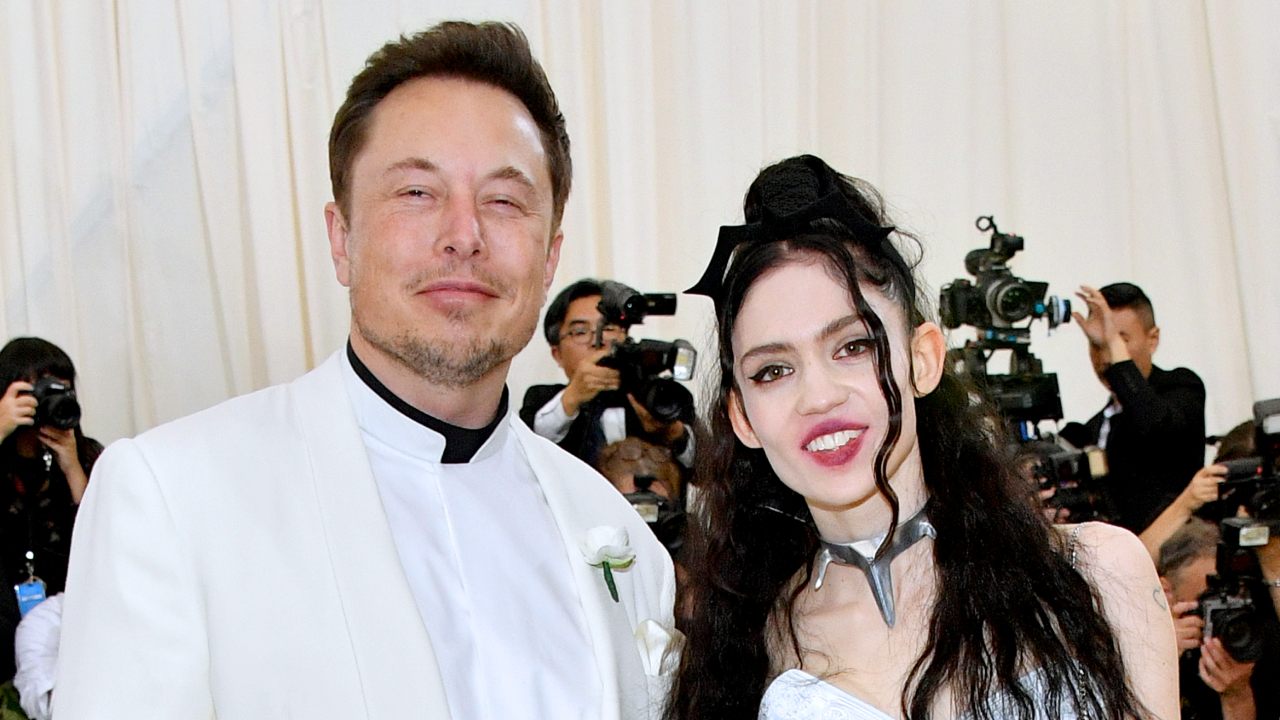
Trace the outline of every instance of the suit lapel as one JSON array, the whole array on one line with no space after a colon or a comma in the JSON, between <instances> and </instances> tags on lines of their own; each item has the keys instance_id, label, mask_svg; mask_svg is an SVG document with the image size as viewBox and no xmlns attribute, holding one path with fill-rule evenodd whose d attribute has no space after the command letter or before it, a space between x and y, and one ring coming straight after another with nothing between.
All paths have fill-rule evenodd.
<instances>
[{"instance_id":1,"label":"suit lapel","mask_svg":"<svg viewBox=\"0 0 1280 720\"><path fill-rule=\"evenodd\" d=\"M586 531L598 523L567 486L563 476L577 468L566 468L564 460L553 455L548 447L520 423L513 423L513 428L524 450L530 466L540 485L563 540L586 619L598 672L602 685L602 720L616 720L621 717L621 708L645 707L649 700L645 687L621 682L619 677L642 678L644 674L632 629L638 624L633 606L620 584L619 590L624 602L614 602L609 594L600 570L587 564L579 549Z\"/></svg>"},{"instance_id":2,"label":"suit lapel","mask_svg":"<svg viewBox=\"0 0 1280 720\"><path fill-rule=\"evenodd\" d=\"M310 459L316 494L338 591L341 600L369 719L373 720L397 720L410 717L449 718L449 712L437 660L401 565L352 408L343 383L338 355L294 384L293 388Z\"/></svg>"}]
</instances>

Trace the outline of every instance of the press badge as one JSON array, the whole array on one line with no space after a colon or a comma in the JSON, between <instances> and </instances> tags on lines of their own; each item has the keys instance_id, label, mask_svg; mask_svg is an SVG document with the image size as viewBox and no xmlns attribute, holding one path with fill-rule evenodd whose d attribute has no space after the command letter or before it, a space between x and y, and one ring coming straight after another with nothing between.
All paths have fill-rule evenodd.
<instances>
[{"instance_id":1,"label":"press badge","mask_svg":"<svg viewBox=\"0 0 1280 720\"><path fill-rule=\"evenodd\" d=\"M27 581L13 586L16 596L21 616L25 617L28 612L46 599L46 583L37 577L31 576Z\"/></svg>"}]
</instances>

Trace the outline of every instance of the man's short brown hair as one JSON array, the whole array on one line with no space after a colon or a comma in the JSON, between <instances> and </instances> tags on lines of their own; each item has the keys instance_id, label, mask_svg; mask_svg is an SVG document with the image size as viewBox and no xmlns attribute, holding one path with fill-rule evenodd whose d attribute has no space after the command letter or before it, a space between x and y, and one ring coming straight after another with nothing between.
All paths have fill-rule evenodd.
<instances>
[{"instance_id":1,"label":"man's short brown hair","mask_svg":"<svg viewBox=\"0 0 1280 720\"><path fill-rule=\"evenodd\" d=\"M559 225L571 185L572 170L566 124L544 70L533 57L526 36L516 25L491 22L476 24L452 20L389 43L370 56L361 72L354 78L333 122L329 143L329 161L333 196L344 216L350 218L351 169L366 140L369 118L376 105L399 85L416 78L436 76L461 78L487 84L511 93L522 102L539 128L551 178L553 201L553 228Z\"/></svg>"}]
</instances>

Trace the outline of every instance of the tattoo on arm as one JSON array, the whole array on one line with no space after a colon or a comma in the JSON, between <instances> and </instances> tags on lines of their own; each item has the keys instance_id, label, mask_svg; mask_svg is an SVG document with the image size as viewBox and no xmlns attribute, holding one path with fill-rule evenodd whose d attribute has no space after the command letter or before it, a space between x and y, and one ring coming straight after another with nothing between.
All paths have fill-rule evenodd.
<instances>
[{"instance_id":1,"label":"tattoo on arm","mask_svg":"<svg viewBox=\"0 0 1280 720\"><path fill-rule=\"evenodd\" d=\"M1167 611L1169 610L1163 590L1161 587L1157 587L1153 590L1152 597L1156 605L1163 610Z\"/></svg>"}]
</instances>

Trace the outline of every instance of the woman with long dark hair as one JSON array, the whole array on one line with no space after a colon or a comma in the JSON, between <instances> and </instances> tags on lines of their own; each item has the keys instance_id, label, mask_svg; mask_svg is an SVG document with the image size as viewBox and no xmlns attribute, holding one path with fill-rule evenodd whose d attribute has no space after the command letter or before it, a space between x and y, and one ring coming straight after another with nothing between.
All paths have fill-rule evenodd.
<instances>
[{"instance_id":1,"label":"woman with long dark hair","mask_svg":"<svg viewBox=\"0 0 1280 720\"><path fill-rule=\"evenodd\" d=\"M12 588L34 576L43 582L48 597L64 589L73 523L93 465L102 450L102 444L84 435L79 423L79 406L75 398L75 369L69 356L54 344L40 338L24 337L11 340L0 351L0 567L7 588L0 597L0 647L12 649L13 630L19 619L19 607ZM13 675L13 652L0 653L0 681Z\"/></svg>"},{"instance_id":2,"label":"woman with long dark hair","mask_svg":"<svg viewBox=\"0 0 1280 720\"><path fill-rule=\"evenodd\" d=\"M1176 647L1169 614L1151 560L1133 534L1101 523L1051 528L1027 499L1026 484L1001 446L1002 422L944 365L945 342L939 327L927 319L919 286L892 238L908 236L887 226L881 198L867 183L838 174L818 158L803 155L764 169L746 194L744 226L723 228L710 266L694 291L716 300L720 378L709 412L710 438L699 459L700 517L693 525L689 634L666 716L668 720L834 718L978 718L1174 718L1177 714Z\"/></svg>"}]
</instances>

